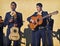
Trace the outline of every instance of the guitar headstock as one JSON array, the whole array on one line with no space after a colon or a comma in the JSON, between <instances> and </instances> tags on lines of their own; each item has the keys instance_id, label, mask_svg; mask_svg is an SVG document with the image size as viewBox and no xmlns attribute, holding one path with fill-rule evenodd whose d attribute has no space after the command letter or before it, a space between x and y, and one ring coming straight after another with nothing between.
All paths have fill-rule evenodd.
<instances>
[{"instance_id":1,"label":"guitar headstock","mask_svg":"<svg viewBox=\"0 0 60 46\"><path fill-rule=\"evenodd\" d=\"M53 11L55 12L49 13L49 15L53 15L58 14L58 11Z\"/></svg>"}]
</instances>

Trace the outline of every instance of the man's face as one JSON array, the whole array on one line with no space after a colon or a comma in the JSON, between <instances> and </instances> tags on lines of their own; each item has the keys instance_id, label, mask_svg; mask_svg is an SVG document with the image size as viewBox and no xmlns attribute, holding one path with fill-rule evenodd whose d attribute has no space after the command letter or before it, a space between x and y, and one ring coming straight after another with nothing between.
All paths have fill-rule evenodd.
<instances>
[{"instance_id":1,"label":"man's face","mask_svg":"<svg viewBox=\"0 0 60 46\"><path fill-rule=\"evenodd\" d=\"M38 12L40 12L42 9L42 7L36 6Z\"/></svg>"},{"instance_id":2,"label":"man's face","mask_svg":"<svg viewBox=\"0 0 60 46\"><path fill-rule=\"evenodd\" d=\"M13 12L16 8L15 4L11 4L11 10L13 10Z\"/></svg>"}]
</instances>

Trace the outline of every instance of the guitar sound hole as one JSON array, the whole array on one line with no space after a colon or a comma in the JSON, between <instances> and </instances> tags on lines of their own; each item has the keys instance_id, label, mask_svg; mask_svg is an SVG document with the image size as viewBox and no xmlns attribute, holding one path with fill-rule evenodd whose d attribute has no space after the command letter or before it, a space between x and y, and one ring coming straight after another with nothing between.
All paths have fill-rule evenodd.
<instances>
[{"instance_id":1,"label":"guitar sound hole","mask_svg":"<svg viewBox=\"0 0 60 46\"><path fill-rule=\"evenodd\" d=\"M39 22L39 19L37 19L37 22Z\"/></svg>"},{"instance_id":2,"label":"guitar sound hole","mask_svg":"<svg viewBox=\"0 0 60 46\"><path fill-rule=\"evenodd\" d=\"M16 30L14 30L14 33L16 33Z\"/></svg>"}]
</instances>

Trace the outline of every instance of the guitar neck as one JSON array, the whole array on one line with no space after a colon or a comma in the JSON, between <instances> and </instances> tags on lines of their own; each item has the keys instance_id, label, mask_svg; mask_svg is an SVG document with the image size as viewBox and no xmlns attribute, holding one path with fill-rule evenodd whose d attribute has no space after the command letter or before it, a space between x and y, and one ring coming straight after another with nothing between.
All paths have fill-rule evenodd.
<instances>
[{"instance_id":1,"label":"guitar neck","mask_svg":"<svg viewBox=\"0 0 60 46\"><path fill-rule=\"evenodd\" d=\"M48 17L50 16L48 15L47 15L42 18L44 19Z\"/></svg>"},{"instance_id":2,"label":"guitar neck","mask_svg":"<svg viewBox=\"0 0 60 46\"><path fill-rule=\"evenodd\" d=\"M55 12L50 13L47 15L43 17L43 19L49 17L58 13L58 11L53 11Z\"/></svg>"}]
</instances>

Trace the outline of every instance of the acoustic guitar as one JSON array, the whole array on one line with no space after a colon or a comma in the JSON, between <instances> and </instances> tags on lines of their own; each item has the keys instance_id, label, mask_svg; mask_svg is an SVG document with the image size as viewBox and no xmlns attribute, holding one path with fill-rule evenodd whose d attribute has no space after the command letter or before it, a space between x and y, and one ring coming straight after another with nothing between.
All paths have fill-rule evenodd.
<instances>
[{"instance_id":1,"label":"acoustic guitar","mask_svg":"<svg viewBox=\"0 0 60 46\"><path fill-rule=\"evenodd\" d=\"M42 16L42 15L37 14L37 16L32 16L31 19L34 20L34 23L30 22L29 25L29 26L33 31L39 24L40 26L43 22L43 18L44 19L52 15L54 15L58 13L58 11L53 11L55 12L50 13L47 15L43 17Z\"/></svg>"},{"instance_id":2,"label":"acoustic guitar","mask_svg":"<svg viewBox=\"0 0 60 46\"><path fill-rule=\"evenodd\" d=\"M10 30L10 32L9 39L13 41L16 41L20 39L20 36L18 32L20 30L16 27L12 27Z\"/></svg>"}]
</instances>

